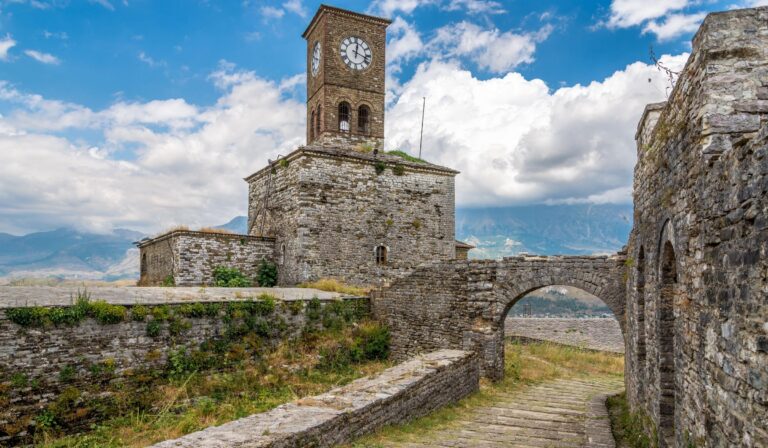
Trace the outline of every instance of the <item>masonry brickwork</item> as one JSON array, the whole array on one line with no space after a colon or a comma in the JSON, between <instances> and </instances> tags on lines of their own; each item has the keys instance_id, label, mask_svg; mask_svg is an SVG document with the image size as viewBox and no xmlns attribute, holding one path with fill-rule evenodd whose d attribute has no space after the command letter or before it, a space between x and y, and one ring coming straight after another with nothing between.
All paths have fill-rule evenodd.
<instances>
[{"instance_id":1,"label":"masonry brickwork","mask_svg":"<svg viewBox=\"0 0 768 448\"><path fill-rule=\"evenodd\" d=\"M164 234L155 238L142 241L138 244L140 251L140 286L149 286L168 285L170 278L174 286L193 286L214 285L213 271L217 267L235 268L251 279L257 278L258 266L264 261L274 262L275 241L271 238L257 237L246 235L179 230Z\"/></svg>"},{"instance_id":2,"label":"masonry brickwork","mask_svg":"<svg viewBox=\"0 0 768 448\"><path fill-rule=\"evenodd\" d=\"M691 55L666 103L647 107L637 131L638 160L634 178L635 217L628 250L630 262L627 314L627 389L633 408L650 416L659 433L661 446L768 446L768 194L768 7L709 14L694 38Z\"/></svg>"},{"instance_id":3,"label":"masonry brickwork","mask_svg":"<svg viewBox=\"0 0 768 448\"><path fill-rule=\"evenodd\" d=\"M623 280L625 258L621 255L614 256L532 257L512 257L499 261L452 261L421 266L408 276L394 281L390 288L374 292L373 301L374 314L387 323L391 330L392 355L397 359L404 359L415 354L440 348L450 348L475 351L480 354L482 374L495 380L503 377L504 355L503 344L505 319L510 308L529 292L550 285L564 285L578 287L602 299L612 310L620 322L623 322L625 295Z\"/></svg>"},{"instance_id":4,"label":"masonry brickwork","mask_svg":"<svg viewBox=\"0 0 768 448\"><path fill-rule=\"evenodd\" d=\"M170 354L183 348L195 351L203 342L224 339L231 322L226 315L227 305L252 299L260 290L239 289L239 298L231 292L189 290L184 288L113 288L105 290L111 302L123 303L127 310L126 318L118 323L107 324L88 318L75 325L28 327L13 322L7 315L9 308L0 307L0 421L0 445L14 444L27 440L29 428L34 426L35 419L46 406L57 401L66 389L82 390L81 400L96 397L105 398L106 385L119 383L143 370L160 371L166 368ZM280 329L264 342L271 345L300 334L310 322L307 311L311 295L319 295L319 311L340 299L316 291L306 290L306 300L289 290L292 300L278 301L273 312L264 317L271 328ZM59 304L61 296L70 296L61 288L47 288L35 294L45 302ZM368 312L368 299L346 298L346 302L364 314ZM150 311L159 306L163 315L172 317L159 320L158 334L150 334L148 329L159 315ZM185 310L197 303L206 304L206 315L191 315ZM139 321L135 310L140 305L151 312ZM16 293L13 288L0 289L0 300ZM34 288L20 288L22 295L34 294ZM81 420L85 428L94 420L85 415ZM323 328L321 319L311 322L316 328ZM101 296L96 288L94 298ZM103 384L94 391L93 385Z\"/></svg>"},{"instance_id":5,"label":"masonry brickwork","mask_svg":"<svg viewBox=\"0 0 768 448\"><path fill-rule=\"evenodd\" d=\"M271 167L266 168L249 177L249 226L251 235L267 235L275 238L281 284L292 284L327 277L341 278L350 283L373 284L407 273L421 263L453 259L456 253L454 196L456 171L426 163L410 162L396 156L309 146L299 149ZM377 247L386 248L386 261L378 264L375 252Z\"/></svg>"},{"instance_id":6,"label":"masonry brickwork","mask_svg":"<svg viewBox=\"0 0 768 448\"><path fill-rule=\"evenodd\" d=\"M477 390L479 386L479 370L476 356L472 353L455 350L441 350L416 357L373 376L360 379L324 394L283 405L264 413L256 414L228 423L157 444L155 448L177 447L212 448L242 447L277 448L309 447L320 448L341 446L386 425L404 423L455 402Z\"/></svg>"}]
</instances>

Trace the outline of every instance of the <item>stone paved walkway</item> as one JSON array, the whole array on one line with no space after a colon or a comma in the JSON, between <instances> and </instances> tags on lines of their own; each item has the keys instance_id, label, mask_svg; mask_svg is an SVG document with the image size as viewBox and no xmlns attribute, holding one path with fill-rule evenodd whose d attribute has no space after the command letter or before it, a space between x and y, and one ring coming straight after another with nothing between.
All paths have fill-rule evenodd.
<instances>
[{"instance_id":1,"label":"stone paved walkway","mask_svg":"<svg viewBox=\"0 0 768 448\"><path fill-rule=\"evenodd\" d=\"M453 448L462 447L487 448L510 447L615 447L604 402L607 396L620 392L624 386L621 378L609 377L595 377L574 379L559 379L540 384L512 393L496 393L497 400L491 405L473 410L460 420L452 423L446 428L427 432L406 443L384 443L383 446L412 448L435 447Z\"/></svg>"}]
</instances>

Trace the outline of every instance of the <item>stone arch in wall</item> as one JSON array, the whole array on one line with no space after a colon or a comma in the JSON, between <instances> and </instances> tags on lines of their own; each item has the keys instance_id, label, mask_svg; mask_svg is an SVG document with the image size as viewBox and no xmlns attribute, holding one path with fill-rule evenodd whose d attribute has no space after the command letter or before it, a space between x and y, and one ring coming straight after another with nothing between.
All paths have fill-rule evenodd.
<instances>
[{"instance_id":1,"label":"stone arch in wall","mask_svg":"<svg viewBox=\"0 0 768 448\"><path fill-rule=\"evenodd\" d=\"M677 350L675 324L675 304L678 288L679 272L671 223L668 220L664 227L659 241L658 262L658 275L659 283L656 316L656 331L658 339L658 378L659 382L658 397L658 443L660 447L675 446L676 410L676 403L679 399L678 392L676 369Z\"/></svg>"},{"instance_id":2,"label":"stone arch in wall","mask_svg":"<svg viewBox=\"0 0 768 448\"><path fill-rule=\"evenodd\" d=\"M636 326L637 337L635 343L635 362L642 376L638 379L641 385L644 384L645 376L643 373L646 369L647 357L645 322L646 308L645 294L646 272L646 254L643 246L640 246L637 257L634 275L633 284L635 301L634 302L634 315Z\"/></svg>"}]
</instances>

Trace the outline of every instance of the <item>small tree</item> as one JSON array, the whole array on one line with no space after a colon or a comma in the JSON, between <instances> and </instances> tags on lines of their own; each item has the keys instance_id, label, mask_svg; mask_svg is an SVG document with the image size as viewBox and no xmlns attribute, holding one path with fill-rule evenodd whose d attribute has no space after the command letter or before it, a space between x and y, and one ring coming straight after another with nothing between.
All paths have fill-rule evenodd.
<instances>
[{"instance_id":1,"label":"small tree","mask_svg":"<svg viewBox=\"0 0 768 448\"><path fill-rule=\"evenodd\" d=\"M215 287L252 287L252 281L243 274L237 268L228 268L223 266L219 266L214 269L213 274Z\"/></svg>"},{"instance_id":2,"label":"small tree","mask_svg":"<svg viewBox=\"0 0 768 448\"><path fill-rule=\"evenodd\" d=\"M266 260L263 260L259 265L257 271L257 277L258 285L262 287L273 287L277 285L278 275L278 270L276 264Z\"/></svg>"}]
</instances>

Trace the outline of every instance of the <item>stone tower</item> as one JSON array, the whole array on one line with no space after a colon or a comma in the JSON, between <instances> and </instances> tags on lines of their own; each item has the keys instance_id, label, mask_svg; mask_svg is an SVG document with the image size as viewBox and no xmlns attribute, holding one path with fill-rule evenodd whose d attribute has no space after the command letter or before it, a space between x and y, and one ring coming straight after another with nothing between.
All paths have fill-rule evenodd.
<instances>
[{"instance_id":1,"label":"stone tower","mask_svg":"<svg viewBox=\"0 0 768 448\"><path fill-rule=\"evenodd\" d=\"M321 5L302 36L307 42L307 144L312 145L342 147L369 146L382 149L384 134L386 28L392 21L325 5Z\"/></svg>"}]
</instances>

